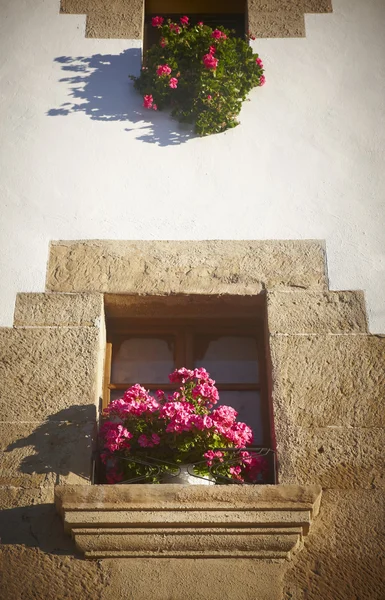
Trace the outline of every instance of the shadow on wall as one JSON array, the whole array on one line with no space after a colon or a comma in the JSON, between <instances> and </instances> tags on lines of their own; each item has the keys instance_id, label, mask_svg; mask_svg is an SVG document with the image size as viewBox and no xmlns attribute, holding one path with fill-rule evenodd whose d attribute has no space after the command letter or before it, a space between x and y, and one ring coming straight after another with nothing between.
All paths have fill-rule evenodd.
<instances>
[{"instance_id":1,"label":"shadow on wall","mask_svg":"<svg viewBox=\"0 0 385 600\"><path fill-rule=\"evenodd\" d=\"M138 75L141 63L141 50L137 48L130 48L117 55L107 55L97 54L87 57L82 56L74 57L66 56L56 57L55 62L61 65L61 69L68 75L58 81L68 85L69 95L74 101L64 103L58 108L51 108L46 115L53 117L64 117L76 113L83 113L93 120L110 122L115 121L145 124L138 127L126 128L125 131L139 132L146 130L137 140L162 146L177 145L187 141L195 136L191 128L185 128L179 124L166 113L159 113L144 109L140 95L133 87L133 82L129 79L129 75Z\"/></svg>"},{"instance_id":2,"label":"shadow on wall","mask_svg":"<svg viewBox=\"0 0 385 600\"><path fill-rule=\"evenodd\" d=\"M28 485L47 486L66 482L80 484L85 480L89 481L91 473L91 459L94 441L96 437L96 407L91 404L83 406L71 406L52 415L45 421L41 423L28 435L8 445L6 453L14 452L14 456L4 457L5 469L7 464L18 462L20 455L25 455L19 463L18 472L27 476L22 478Z\"/></svg>"},{"instance_id":3,"label":"shadow on wall","mask_svg":"<svg viewBox=\"0 0 385 600\"><path fill-rule=\"evenodd\" d=\"M27 435L8 445L5 450L2 467L3 477L6 478L8 464L13 475L4 484L20 486L9 490L9 499L4 509L0 511L0 526L1 544L20 544L32 547L38 547L44 552L56 554L72 554L76 552L74 544L68 535L64 533L62 519L57 515L53 500L53 486L58 483L67 483L84 484L90 483L92 451L96 432L96 407L92 404L83 406L73 405L52 415ZM17 507L12 507L17 499Z\"/></svg>"}]
</instances>

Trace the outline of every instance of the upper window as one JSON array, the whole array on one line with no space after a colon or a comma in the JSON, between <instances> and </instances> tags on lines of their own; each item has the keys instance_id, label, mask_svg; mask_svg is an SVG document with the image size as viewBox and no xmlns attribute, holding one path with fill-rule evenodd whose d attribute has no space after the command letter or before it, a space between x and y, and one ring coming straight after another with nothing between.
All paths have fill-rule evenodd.
<instances>
[{"instance_id":1,"label":"upper window","mask_svg":"<svg viewBox=\"0 0 385 600\"><path fill-rule=\"evenodd\" d=\"M234 30L237 37L244 37L247 30L246 0L145 0L144 50L146 50L159 41L159 32L157 28L152 27L151 23L153 16L161 16L176 22L184 15L188 16L191 24L195 24L201 21L210 26L215 27L222 26L230 30Z\"/></svg>"},{"instance_id":2,"label":"upper window","mask_svg":"<svg viewBox=\"0 0 385 600\"><path fill-rule=\"evenodd\" d=\"M168 375L176 368L185 367L190 368L205 367L215 381L220 395L219 404L229 404L238 411L238 419L245 422L254 430L254 446L271 447L271 440L268 395L266 385L265 339L263 309L261 297L164 297L107 297L106 301L107 331L107 354L104 391L104 405L120 397L127 388L138 382L154 393L158 388L172 393L177 386L169 382Z\"/></svg>"}]
</instances>

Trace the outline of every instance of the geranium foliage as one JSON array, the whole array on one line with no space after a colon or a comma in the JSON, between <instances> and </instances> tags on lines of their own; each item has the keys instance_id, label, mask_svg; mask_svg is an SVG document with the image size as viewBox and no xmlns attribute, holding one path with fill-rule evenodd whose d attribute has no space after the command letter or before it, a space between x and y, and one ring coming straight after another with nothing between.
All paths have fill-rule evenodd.
<instances>
[{"instance_id":1,"label":"geranium foliage","mask_svg":"<svg viewBox=\"0 0 385 600\"><path fill-rule=\"evenodd\" d=\"M126 391L121 399L113 400L105 412L107 419L101 428L102 453L101 458L106 466L107 482L113 483L142 477L154 482L159 482L159 475L168 469L167 464L195 464L197 474L208 475L210 469L222 480L226 477L237 482L262 480L266 474L267 464L264 458L254 454L244 447L252 443L252 430L244 423L237 421L237 412L230 406L221 405L215 408L219 398L218 390L206 370L202 368L191 370L183 368L173 372L168 379L179 387L171 396L159 390L154 397L138 383ZM243 449L231 454L227 455L227 449ZM160 464L159 473L149 465Z\"/></svg>"},{"instance_id":2,"label":"geranium foliage","mask_svg":"<svg viewBox=\"0 0 385 600\"><path fill-rule=\"evenodd\" d=\"M146 52L144 63L139 77L132 77L135 87L143 96L143 106L150 110L171 109L171 114L181 122L194 123L196 133L202 136L221 132L239 124L237 119L242 103L251 89L265 83L263 64L258 54L254 54L247 41L232 35L230 31L222 27L215 29L201 23L190 25L188 16L182 17L178 23L166 21L161 16L152 18L152 25L160 30L160 41Z\"/></svg>"}]
</instances>

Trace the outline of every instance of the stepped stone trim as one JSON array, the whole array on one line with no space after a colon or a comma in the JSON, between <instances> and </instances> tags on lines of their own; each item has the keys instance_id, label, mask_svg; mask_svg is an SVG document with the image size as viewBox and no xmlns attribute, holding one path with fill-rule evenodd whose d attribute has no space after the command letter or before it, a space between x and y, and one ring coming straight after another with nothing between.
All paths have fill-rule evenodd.
<instances>
[{"instance_id":1,"label":"stepped stone trim","mask_svg":"<svg viewBox=\"0 0 385 600\"><path fill-rule=\"evenodd\" d=\"M88 558L133 557L207 557L282 559L289 559L303 547L303 536L307 535L312 521L318 514L322 494L320 486L219 486L205 490L202 486L154 485L141 484L133 486L57 486L55 492L57 509L62 514L67 531L71 533L79 550Z\"/></svg>"},{"instance_id":2,"label":"stepped stone trim","mask_svg":"<svg viewBox=\"0 0 385 600\"><path fill-rule=\"evenodd\" d=\"M46 286L47 291L62 292L99 292L119 294L161 295L180 294L216 294L255 295L266 289L288 289L293 288L321 290L327 290L327 280L324 242L314 240L227 241L222 240L200 241L117 241L92 240L88 241L59 241L51 244Z\"/></svg>"},{"instance_id":3,"label":"stepped stone trim","mask_svg":"<svg viewBox=\"0 0 385 600\"><path fill-rule=\"evenodd\" d=\"M360 291L328 292L316 292L303 290L301 291L289 291L285 292L275 291L267 293L268 327L271 334L288 334L368 333L364 293Z\"/></svg>"},{"instance_id":4,"label":"stepped stone trim","mask_svg":"<svg viewBox=\"0 0 385 600\"><path fill-rule=\"evenodd\" d=\"M74 326L93 327L99 327L103 320L103 295L90 293L77 294L24 293L17 293L14 317L14 327Z\"/></svg>"},{"instance_id":5,"label":"stepped stone trim","mask_svg":"<svg viewBox=\"0 0 385 600\"><path fill-rule=\"evenodd\" d=\"M85 37L94 38L114 38L141 39L143 30L144 0L114 0L114 2L105 2L105 0L61 0L60 12L67 14L83 14L87 15ZM267 38L306 37L304 14L309 13L332 13L332 0L248 0L248 10L249 28L258 38Z\"/></svg>"}]
</instances>

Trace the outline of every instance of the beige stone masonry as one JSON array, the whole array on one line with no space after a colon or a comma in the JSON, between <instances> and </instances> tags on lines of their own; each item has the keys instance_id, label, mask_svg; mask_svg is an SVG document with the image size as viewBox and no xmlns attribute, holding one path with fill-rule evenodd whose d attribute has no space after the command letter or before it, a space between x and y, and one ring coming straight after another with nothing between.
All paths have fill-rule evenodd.
<instances>
[{"instance_id":1,"label":"beige stone masonry","mask_svg":"<svg viewBox=\"0 0 385 600\"><path fill-rule=\"evenodd\" d=\"M86 37L97 38L127 38L138 39L142 38L143 30L144 0L114 0L110 2L103 0L61 0L60 9L61 13L74 14L86 14ZM328 13L332 11L332 0L247 0L247 11L250 30L258 37L305 37L305 24L304 17L305 13ZM182 12L189 12L180 3Z\"/></svg>"},{"instance_id":2,"label":"beige stone masonry","mask_svg":"<svg viewBox=\"0 0 385 600\"><path fill-rule=\"evenodd\" d=\"M14 326L18 327L29 326L41 327L44 326L94 326L99 327L103 319L103 296L100 294L86 293L82 294L60 294L38 293L17 293L14 317Z\"/></svg>"},{"instance_id":3,"label":"beige stone masonry","mask_svg":"<svg viewBox=\"0 0 385 600\"><path fill-rule=\"evenodd\" d=\"M90 421L86 423L79 423L67 421L55 421L11 423L0 423L0 485L10 485L28 488L49 487L59 483L76 484L90 483L91 463L91 456L96 435L96 424L90 413Z\"/></svg>"},{"instance_id":4,"label":"beige stone masonry","mask_svg":"<svg viewBox=\"0 0 385 600\"><path fill-rule=\"evenodd\" d=\"M320 334L333 333L368 333L364 295L362 291L332 292L315 292L301 290L303 291L273 292L267 292L268 325L270 334L279 333L291 334L312 333Z\"/></svg>"},{"instance_id":5,"label":"beige stone masonry","mask_svg":"<svg viewBox=\"0 0 385 600\"><path fill-rule=\"evenodd\" d=\"M296 427L312 428L325 427L385 427L385 338L361 334L356 335L272 335L270 339L273 385L273 400L277 437L281 439L292 434Z\"/></svg>"},{"instance_id":6,"label":"beige stone masonry","mask_svg":"<svg viewBox=\"0 0 385 600\"><path fill-rule=\"evenodd\" d=\"M327 490L323 492L321 512L313 524L309 534L305 539L305 549L296 555L288 565L283 588L279 599L306 600L348 600L352 599L369 600L384 600L385 572L383 563L385 552L385 492L381 490L345 490Z\"/></svg>"},{"instance_id":7,"label":"beige stone masonry","mask_svg":"<svg viewBox=\"0 0 385 600\"><path fill-rule=\"evenodd\" d=\"M114 557L218 557L277 559L288 559L303 546L303 536L307 534L313 518L318 514L321 497L321 488L315 485L307 488L296 486L217 486L206 488L202 486L154 485L139 484L134 486L69 486L60 486L56 489L57 507L63 516L66 528L71 532L79 549L89 558Z\"/></svg>"},{"instance_id":8,"label":"beige stone masonry","mask_svg":"<svg viewBox=\"0 0 385 600\"><path fill-rule=\"evenodd\" d=\"M309 484L315 482L319 483L323 489L385 489L385 428L333 427L324 428L297 428L288 441L284 436L280 438L277 449L279 460L279 481L287 483Z\"/></svg>"},{"instance_id":9,"label":"beige stone masonry","mask_svg":"<svg viewBox=\"0 0 385 600\"><path fill-rule=\"evenodd\" d=\"M122 242L82 241L52 243L46 294L20 294L17 299L14 329L0 329L0 532L0 596L6 600L52 599L107 600L257 600L384 600L384 457L385 337L368 335L362 292L328 292L323 242L291 241ZM154 311L169 316L195 315L203 309L207 316L258 315L266 297L272 370L270 385L277 449L279 486L179 486L155 485L89 486L93 432L100 388L104 342L102 293L109 318L129 315L145 318ZM82 552L102 560L82 560L53 505L53 489L56 482L56 503ZM217 314L212 313L212 296L216 297ZM320 507L319 486L324 488Z\"/></svg>"},{"instance_id":10,"label":"beige stone masonry","mask_svg":"<svg viewBox=\"0 0 385 600\"><path fill-rule=\"evenodd\" d=\"M285 569L292 563L285 561L277 561L258 559L247 559L235 560L231 558L184 558L172 559L151 557L136 559L105 559L101 561L102 571L108 582L103 591L102 600L128 600L127 593L135 600L159 600L282 600L282 581ZM93 564L96 561L87 561Z\"/></svg>"},{"instance_id":11,"label":"beige stone masonry","mask_svg":"<svg viewBox=\"0 0 385 600\"><path fill-rule=\"evenodd\" d=\"M160 295L165 294L229 294L244 295L257 294L264 289L309 288L320 290L326 289L325 253L323 243L315 241L138 241L64 241L51 244L46 290L58 292L80 292L91 291L126 294Z\"/></svg>"},{"instance_id":12,"label":"beige stone masonry","mask_svg":"<svg viewBox=\"0 0 385 600\"><path fill-rule=\"evenodd\" d=\"M89 421L96 417L96 408L100 391L98 371L100 367L101 334L99 329L82 327L48 327L44 328L0 328L0 421L42 421L46 419L53 421Z\"/></svg>"}]
</instances>

